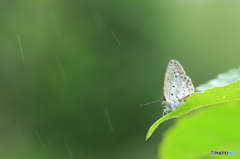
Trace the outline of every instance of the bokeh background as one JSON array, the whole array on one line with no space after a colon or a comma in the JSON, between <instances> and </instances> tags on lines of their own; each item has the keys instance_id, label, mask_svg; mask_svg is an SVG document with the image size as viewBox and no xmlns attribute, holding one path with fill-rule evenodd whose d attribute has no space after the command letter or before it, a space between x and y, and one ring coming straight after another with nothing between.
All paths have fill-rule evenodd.
<instances>
[{"instance_id":1,"label":"bokeh background","mask_svg":"<svg viewBox=\"0 0 240 159\"><path fill-rule=\"evenodd\" d=\"M196 87L197 86L213 78L218 74L240 65L240 1L227 1L223 2L202 0L145 1L147 0L117 1L104 0L100 1L83 1L63 0L33 1L21 0L19 1L0 1L0 139L0 158L11 159L19 158L24 159L55 159L77 158L94 159L156 159L158 146L161 141L161 137L168 128L174 125L174 119L163 123L149 140L145 141L146 132L153 123L162 116L162 109L161 102L140 108L140 104L160 99L162 95L163 80L168 60L175 59L180 61Z\"/></svg>"}]
</instances>

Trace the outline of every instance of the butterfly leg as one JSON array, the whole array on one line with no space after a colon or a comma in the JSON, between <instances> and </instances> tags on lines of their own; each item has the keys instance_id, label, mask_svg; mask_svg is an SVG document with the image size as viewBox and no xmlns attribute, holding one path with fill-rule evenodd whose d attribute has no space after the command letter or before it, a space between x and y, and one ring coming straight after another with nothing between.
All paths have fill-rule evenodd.
<instances>
[{"instance_id":1,"label":"butterfly leg","mask_svg":"<svg viewBox=\"0 0 240 159\"><path fill-rule=\"evenodd\" d=\"M173 111L170 106L169 108L169 106L170 105L166 105L164 106L165 108L163 111L163 116L166 116L164 114L166 114L166 115Z\"/></svg>"}]
</instances>

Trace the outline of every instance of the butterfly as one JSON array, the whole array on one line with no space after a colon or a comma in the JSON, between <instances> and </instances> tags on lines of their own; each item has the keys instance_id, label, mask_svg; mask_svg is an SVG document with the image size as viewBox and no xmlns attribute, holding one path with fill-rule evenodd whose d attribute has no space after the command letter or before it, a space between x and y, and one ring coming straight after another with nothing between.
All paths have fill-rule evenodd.
<instances>
[{"instance_id":1,"label":"butterfly","mask_svg":"<svg viewBox=\"0 0 240 159\"><path fill-rule=\"evenodd\" d=\"M162 104L165 108L163 111L163 117L165 113L166 115L171 112L177 109L181 105L185 102L186 98L187 98L194 93L194 88L193 84L191 80L186 74L181 64L176 60L170 60L167 66L167 67L164 80L163 95L163 99ZM160 102L159 101L155 101L146 104L142 104L142 106L145 105L156 102Z\"/></svg>"},{"instance_id":2,"label":"butterfly","mask_svg":"<svg viewBox=\"0 0 240 159\"><path fill-rule=\"evenodd\" d=\"M165 108L163 111L163 116L165 113L167 114L175 110L181 105L182 105L189 96L194 93L194 88L193 84L191 80L186 74L181 64L176 60L170 60L167 67L164 80L163 95L163 100L162 104L163 104Z\"/></svg>"}]
</instances>

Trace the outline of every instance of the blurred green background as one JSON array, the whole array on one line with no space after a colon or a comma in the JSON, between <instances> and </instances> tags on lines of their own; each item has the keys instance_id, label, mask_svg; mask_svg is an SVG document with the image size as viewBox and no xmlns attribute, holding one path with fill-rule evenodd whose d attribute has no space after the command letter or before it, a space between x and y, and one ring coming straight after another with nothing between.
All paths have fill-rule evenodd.
<instances>
[{"instance_id":1,"label":"blurred green background","mask_svg":"<svg viewBox=\"0 0 240 159\"><path fill-rule=\"evenodd\" d=\"M140 104L160 99L162 95L163 79L168 61L174 59L179 60L196 86L217 76L217 74L240 65L240 1L219 2L215 1L175 0L171 1L148 1L144 0L120 1L83 1L63 0L33 1L22 0L18 1L0 1L1 12L0 17L0 89L0 158L11 159L19 158L24 159L54 159L78 158L93 159L144 159L148 158L156 159L158 146L161 141L161 135L173 124L174 119L162 124L155 133L156 135L145 141L146 132L153 123L162 116L162 107L159 102L142 108Z\"/></svg>"}]
</instances>

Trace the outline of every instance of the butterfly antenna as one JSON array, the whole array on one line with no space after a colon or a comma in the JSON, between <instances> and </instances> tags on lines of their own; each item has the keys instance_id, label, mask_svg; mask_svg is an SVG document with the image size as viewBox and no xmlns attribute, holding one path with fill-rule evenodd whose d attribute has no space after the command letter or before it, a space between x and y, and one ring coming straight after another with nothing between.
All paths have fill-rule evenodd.
<instances>
[{"instance_id":1,"label":"butterfly antenna","mask_svg":"<svg viewBox=\"0 0 240 159\"><path fill-rule=\"evenodd\" d=\"M144 104L139 105L141 106L144 106L150 104L158 102L161 102L161 100L157 100L159 101L155 101Z\"/></svg>"}]
</instances>

